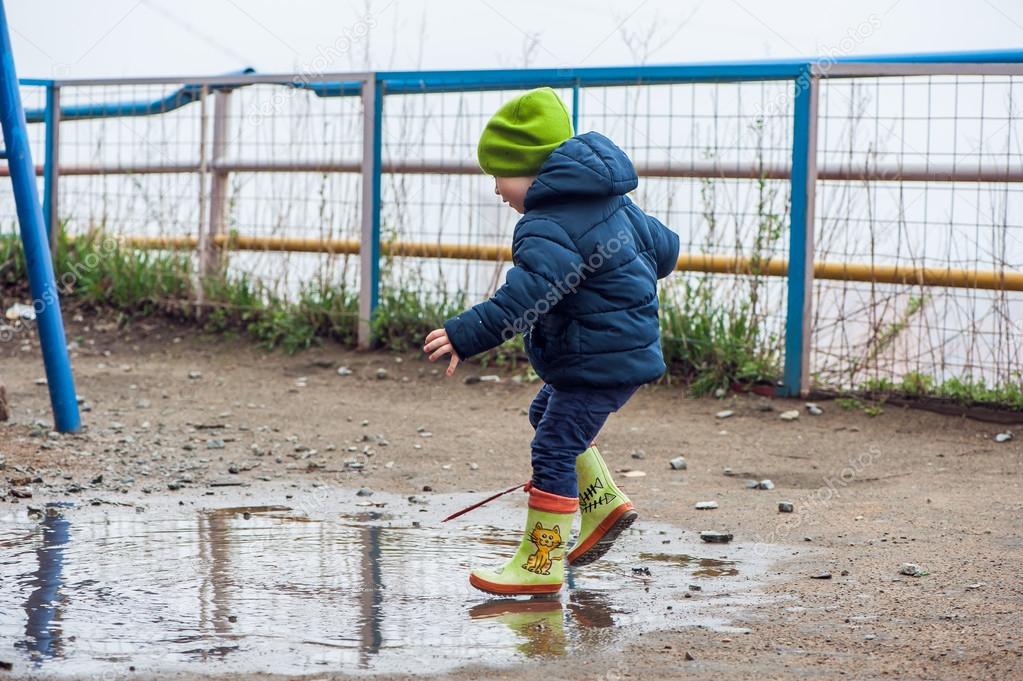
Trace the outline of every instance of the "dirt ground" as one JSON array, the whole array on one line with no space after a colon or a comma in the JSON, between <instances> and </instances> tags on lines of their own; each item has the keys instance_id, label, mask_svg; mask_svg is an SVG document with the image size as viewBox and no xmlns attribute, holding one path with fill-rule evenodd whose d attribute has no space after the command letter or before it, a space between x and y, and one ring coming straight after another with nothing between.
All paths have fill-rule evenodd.
<instances>
[{"instance_id":1,"label":"dirt ground","mask_svg":"<svg viewBox=\"0 0 1023 681\"><path fill-rule=\"evenodd\" d=\"M731 619L739 634L700 628L667 630L546 670L550 678L837 679L1023 679L1023 437L999 444L992 437L1007 427L889 406L876 418L823 401L823 416L810 416L801 401L739 396L716 399L687 399L677 385L646 386L608 425L598 440L612 468L643 470L646 476L620 479L644 517L690 530L725 529L741 538L788 546L788 558L774 566L761 604ZM430 486L436 493L497 491L528 478L530 430L524 412L539 384L513 380L517 372L464 364L452 380L416 355L357 353L330 346L293 356L267 352L244 340L216 338L160 322L138 322L121 331L110 321L91 318L72 323L68 330L87 431L77 436L50 436L35 420L50 421L39 348L30 331L0 346L0 382L6 386L13 421L0 425L0 507L16 503L8 483L14 478L38 476L35 495L66 495L84 501L96 493L173 494L167 483L199 489L212 480L246 480L255 490L272 480L313 478L344 487L363 487L411 496ZM528 665L504 670L462 669L445 678L521 678L537 672ZM465 376L501 373L501 382L465 383ZM903 563L916 563L928 574L916 577L898 574ZM745 480L772 479L774 490L748 490ZM135 454L159 446L161 460L141 462ZM682 454L689 469L672 471L667 461ZM778 415L789 408L802 412L796 422L782 421ZM715 511L696 511L695 502L717 500ZM778 514L778 501L794 502L796 513ZM223 449L208 449L210 438L223 440ZM729 418L715 418L725 408L735 411Z\"/></svg>"}]
</instances>

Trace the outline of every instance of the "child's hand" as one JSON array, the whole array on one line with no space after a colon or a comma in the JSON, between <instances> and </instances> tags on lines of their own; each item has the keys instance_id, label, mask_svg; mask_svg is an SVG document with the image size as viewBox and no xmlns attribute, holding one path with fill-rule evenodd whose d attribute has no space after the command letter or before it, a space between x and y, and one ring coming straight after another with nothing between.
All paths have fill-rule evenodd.
<instances>
[{"instance_id":1,"label":"child's hand","mask_svg":"<svg viewBox=\"0 0 1023 681\"><path fill-rule=\"evenodd\" d=\"M450 354L451 358L446 373L447 377L453 375L456 367L461 360L450 341L444 328L440 328L429 333L425 340L424 351L429 354L429 360L432 362L446 354Z\"/></svg>"}]
</instances>

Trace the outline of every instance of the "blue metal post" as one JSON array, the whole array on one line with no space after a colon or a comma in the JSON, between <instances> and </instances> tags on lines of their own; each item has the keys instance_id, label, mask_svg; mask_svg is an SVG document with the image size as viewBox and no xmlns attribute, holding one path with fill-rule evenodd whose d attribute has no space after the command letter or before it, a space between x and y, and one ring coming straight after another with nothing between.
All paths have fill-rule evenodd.
<instances>
[{"instance_id":1,"label":"blue metal post","mask_svg":"<svg viewBox=\"0 0 1023 681\"><path fill-rule=\"evenodd\" d=\"M787 294L787 309L783 382L779 389L780 394L790 396L805 394L809 388L809 363L811 304L813 286L814 214L815 195L818 80L808 64L795 81L794 119L791 180L790 237Z\"/></svg>"},{"instance_id":2,"label":"blue metal post","mask_svg":"<svg viewBox=\"0 0 1023 681\"><path fill-rule=\"evenodd\" d=\"M43 209L44 221L52 256L56 258L57 226L57 185L59 170L59 156L57 152L59 143L58 133L60 122L59 88L51 83L46 88L45 124L44 178Z\"/></svg>"},{"instance_id":3,"label":"blue metal post","mask_svg":"<svg viewBox=\"0 0 1023 681\"><path fill-rule=\"evenodd\" d=\"M580 84L577 78L573 85L572 96L572 125L574 134L579 134L579 104Z\"/></svg>"},{"instance_id":4,"label":"blue metal post","mask_svg":"<svg viewBox=\"0 0 1023 681\"><path fill-rule=\"evenodd\" d=\"M379 295L381 240L381 196L382 174L382 123L384 88L384 83L377 78L374 90L374 120L372 181L373 185L372 214L372 229L373 233L371 242L373 267L372 272L372 284L371 307L374 313L378 305Z\"/></svg>"},{"instance_id":5,"label":"blue metal post","mask_svg":"<svg viewBox=\"0 0 1023 681\"><path fill-rule=\"evenodd\" d=\"M80 429L80 419L50 252L43 223L43 217L16 73L5 8L0 0L0 117L14 192L21 235L27 266L53 412L57 431L74 432Z\"/></svg>"}]
</instances>

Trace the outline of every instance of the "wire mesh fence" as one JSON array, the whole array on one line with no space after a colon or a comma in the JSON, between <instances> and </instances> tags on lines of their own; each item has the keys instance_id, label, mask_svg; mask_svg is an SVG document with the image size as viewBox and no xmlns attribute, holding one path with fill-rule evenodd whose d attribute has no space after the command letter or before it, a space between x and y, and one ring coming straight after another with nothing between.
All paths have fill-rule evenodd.
<instances>
[{"instance_id":1,"label":"wire mesh fence","mask_svg":"<svg viewBox=\"0 0 1023 681\"><path fill-rule=\"evenodd\" d=\"M813 285L810 368L815 386L842 389L891 386L907 380L1020 383L1023 295L1007 286L987 288L879 282L869 274L879 267L930 268L969 278L978 273L1019 274L1023 266L1023 189L1012 175L1020 172L1019 76L822 77L818 110L815 261L847 268L838 279L818 277ZM194 273L203 272L202 254L209 248L228 276L248 281L251 295L217 302L242 308L261 296L290 302L317 291L339 294L345 314L357 315L363 211L364 109L358 90L332 79L271 82L239 75L232 88L219 84L128 82L60 86L58 216L68 235L81 235L97 229L153 247L182 247ZM793 80L721 78L696 82L577 85L557 89L582 131L595 130L609 136L631 156L642 179L632 199L681 235L683 271L666 281L662 291L665 346L672 358L696 363L732 351L751 379L777 377L786 329L793 131ZM405 320L387 333L418 334L413 318L436 319L491 296L504 279L516 216L494 196L493 180L476 169L476 141L490 114L522 89L497 89L455 79L440 89L384 91L380 128L380 310ZM150 104L148 115L75 116L111 103ZM963 168L995 172L996 181L946 181ZM45 88L24 86L25 109L40 110L45 104ZM6 190L0 196L0 218L14 230L14 203ZM44 125L31 125L37 164L45 158ZM733 266L705 267L715 257Z\"/></svg>"},{"instance_id":2,"label":"wire mesh fence","mask_svg":"<svg viewBox=\"0 0 1023 681\"><path fill-rule=\"evenodd\" d=\"M682 365L724 363L732 366L740 355L750 363L748 379L766 378L778 369L785 319L785 279L767 275L765 264L788 258L788 181L774 177L773 169L787 167L791 156L791 82L757 82L677 84L655 86L584 88L580 94L580 130L597 130L613 139L629 154L643 176L634 197L638 204L679 234L682 253L743 259L751 265L749 274L681 272L663 282L663 338L668 360Z\"/></svg>"},{"instance_id":3,"label":"wire mesh fence","mask_svg":"<svg viewBox=\"0 0 1023 681\"><path fill-rule=\"evenodd\" d=\"M984 381L988 385L1020 384L1023 367L1023 292L998 289L816 280L811 368L818 383L840 388L887 387L906 382ZM1020 78L1000 76L925 76L824 81L821 92L818 164L863 169L896 168L1020 170L1021 164L1019 102ZM988 270L999 276L1023 271L1023 190L1017 182L952 182L885 179L819 182L815 254L818 260L944 270L969 275Z\"/></svg>"}]
</instances>

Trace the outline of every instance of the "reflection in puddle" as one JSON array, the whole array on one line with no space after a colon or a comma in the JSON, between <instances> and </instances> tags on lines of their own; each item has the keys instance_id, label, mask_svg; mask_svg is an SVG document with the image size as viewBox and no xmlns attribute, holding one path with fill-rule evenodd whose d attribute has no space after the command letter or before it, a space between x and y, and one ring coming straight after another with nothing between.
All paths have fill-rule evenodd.
<instances>
[{"instance_id":1,"label":"reflection in puddle","mask_svg":"<svg viewBox=\"0 0 1023 681\"><path fill-rule=\"evenodd\" d=\"M689 574L694 577L711 577L734 576L740 574L735 561L731 560L708 558L699 558L684 554L676 555L660 553L639 553L640 561L650 561L663 562L680 565L686 568L696 568L690 570Z\"/></svg>"},{"instance_id":2,"label":"reflection in puddle","mask_svg":"<svg viewBox=\"0 0 1023 681\"><path fill-rule=\"evenodd\" d=\"M692 550L681 529L643 522L603 561L571 572L559 598L492 599L468 586L466 575L471 565L501 563L517 541L512 507L496 504L476 512L473 523L437 525L444 513L380 494L389 510L351 513L352 499L339 498L317 504L315 513L282 506L240 506L192 511L175 508L158 511L55 509L36 519L6 516L0 521L0 659L16 659L16 670L33 666L50 675L99 673L124 674L133 666L137 678L154 672L248 673L383 672L438 673L467 663L508 664L528 658L558 657L592 646L607 646L647 631L678 625L721 626L720 605L749 603L749 579L764 575L766 564L651 552L666 536ZM718 577L703 589L732 603L682 599L692 577ZM651 576L634 574L634 567L649 567Z\"/></svg>"},{"instance_id":3,"label":"reflection in puddle","mask_svg":"<svg viewBox=\"0 0 1023 681\"><path fill-rule=\"evenodd\" d=\"M25 637L15 645L25 649L33 660L39 661L45 658L62 656L63 648L60 632L60 623L62 618L63 554L69 535L69 523L62 514L63 505L54 504L46 506L39 529L39 542L35 550L37 568L23 584L30 590L24 604L25 620Z\"/></svg>"}]
</instances>

